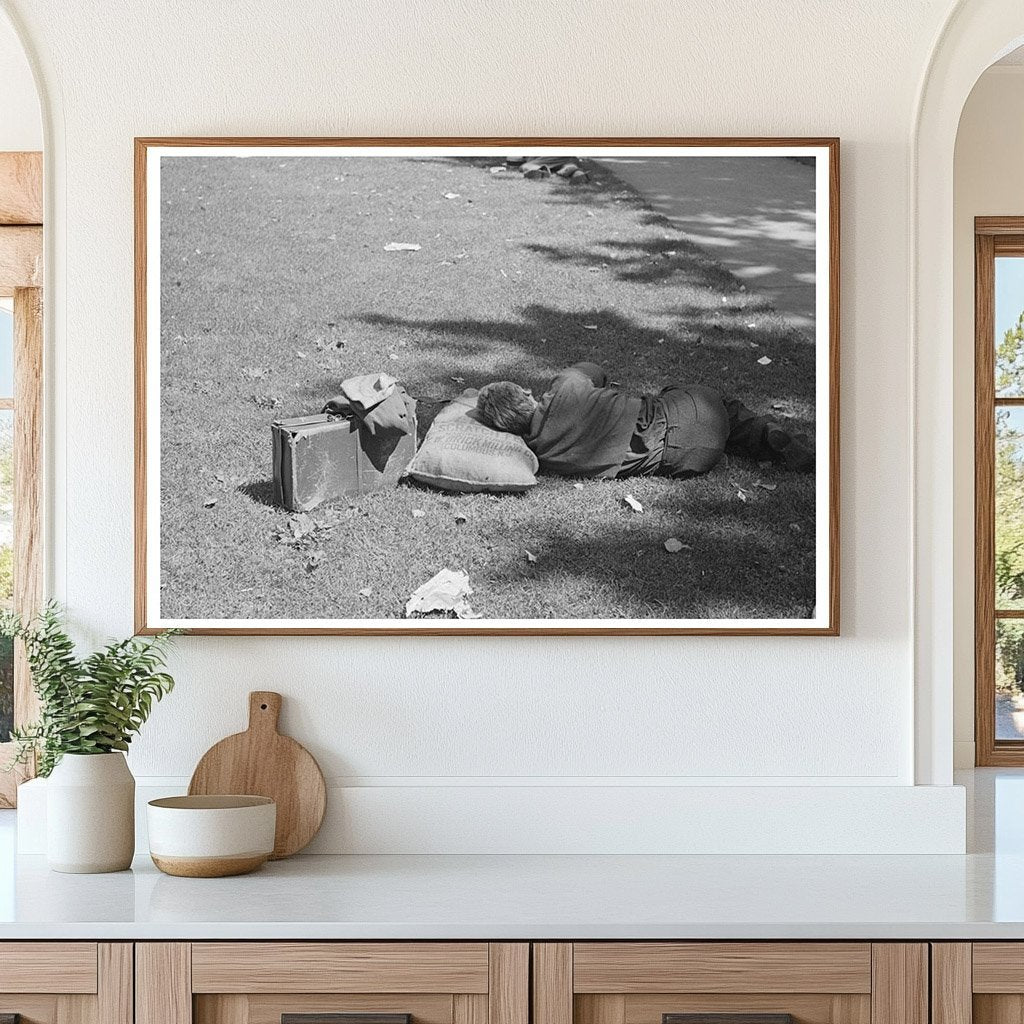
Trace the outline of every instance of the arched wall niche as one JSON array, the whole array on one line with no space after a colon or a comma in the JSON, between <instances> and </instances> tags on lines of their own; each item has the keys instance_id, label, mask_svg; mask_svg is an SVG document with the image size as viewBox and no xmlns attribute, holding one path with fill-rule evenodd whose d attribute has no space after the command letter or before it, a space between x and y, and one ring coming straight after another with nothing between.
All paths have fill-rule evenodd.
<instances>
[{"instance_id":1,"label":"arched wall niche","mask_svg":"<svg viewBox=\"0 0 1024 1024\"><path fill-rule=\"evenodd\" d=\"M945 785L953 781L954 599L956 588L974 585L954 572L954 493L953 372L954 338L954 152L960 116L976 81L992 63L1024 42L1024 8L1018 0L962 0L953 9L939 35L922 80L911 137L910 308L914 370L914 532L915 778L918 784Z\"/></svg>"}]
</instances>

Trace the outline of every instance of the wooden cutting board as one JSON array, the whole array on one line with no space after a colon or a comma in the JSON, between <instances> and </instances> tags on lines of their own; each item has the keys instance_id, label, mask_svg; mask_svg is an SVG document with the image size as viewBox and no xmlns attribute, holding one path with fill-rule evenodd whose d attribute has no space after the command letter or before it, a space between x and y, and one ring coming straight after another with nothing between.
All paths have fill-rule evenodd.
<instances>
[{"instance_id":1,"label":"wooden cutting board","mask_svg":"<svg viewBox=\"0 0 1024 1024\"><path fill-rule=\"evenodd\" d=\"M247 730L227 737L213 746L198 763L189 786L189 795L236 794L267 796L275 800L277 807L275 846L271 859L279 859L293 855L308 845L320 828L326 810L326 789L322 772L312 755L296 741L277 732L282 702L281 694L258 690L249 694L249 724Z\"/></svg>"}]
</instances>

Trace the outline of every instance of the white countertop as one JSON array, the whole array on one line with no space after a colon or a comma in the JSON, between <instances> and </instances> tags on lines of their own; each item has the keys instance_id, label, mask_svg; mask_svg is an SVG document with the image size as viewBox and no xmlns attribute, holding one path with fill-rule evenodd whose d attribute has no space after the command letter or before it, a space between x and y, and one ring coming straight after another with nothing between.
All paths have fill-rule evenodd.
<instances>
[{"instance_id":1,"label":"white countertop","mask_svg":"<svg viewBox=\"0 0 1024 1024\"><path fill-rule=\"evenodd\" d=\"M226 939L566 939L611 938L690 939L1024 938L1024 856L882 856L878 857L453 856L303 857L271 864L253 875L221 880L180 879L163 875L140 859L133 871L101 876L58 875L47 870L43 857L20 858L12 892L0 893L0 938Z\"/></svg>"},{"instance_id":2,"label":"white countertop","mask_svg":"<svg viewBox=\"0 0 1024 1024\"><path fill-rule=\"evenodd\" d=\"M977 771L959 780L968 787L971 854L962 856L310 856L269 864L255 874L229 879L181 879L162 875L147 858L137 858L133 870L110 875L61 875L49 871L42 856L13 856L13 812L0 812L0 939L33 938L152 939L947 939L1024 938L1024 772Z\"/></svg>"}]
</instances>

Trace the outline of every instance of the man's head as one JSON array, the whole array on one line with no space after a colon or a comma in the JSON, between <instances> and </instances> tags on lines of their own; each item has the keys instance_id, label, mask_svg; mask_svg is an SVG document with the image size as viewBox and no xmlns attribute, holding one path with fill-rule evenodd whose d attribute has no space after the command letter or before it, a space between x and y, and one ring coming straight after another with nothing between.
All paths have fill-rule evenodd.
<instances>
[{"instance_id":1,"label":"man's head","mask_svg":"<svg viewBox=\"0 0 1024 1024\"><path fill-rule=\"evenodd\" d=\"M477 402L477 410L482 420L488 425L496 429L520 435L528 433L532 417L538 403L531 393L513 382L502 381L485 385L479 392Z\"/></svg>"}]
</instances>

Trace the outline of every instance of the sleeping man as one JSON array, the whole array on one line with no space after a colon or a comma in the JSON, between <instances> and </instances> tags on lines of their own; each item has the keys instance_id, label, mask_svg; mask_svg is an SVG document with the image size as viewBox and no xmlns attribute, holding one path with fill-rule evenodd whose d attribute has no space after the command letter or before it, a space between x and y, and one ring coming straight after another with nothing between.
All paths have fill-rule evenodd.
<instances>
[{"instance_id":1,"label":"sleeping man","mask_svg":"<svg viewBox=\"0 0 1024 1024\"><path fill-rule=\"evenodd\" d=\"M654 474L683 479L708 472L726 452L759 461L772 461L794 471L812 472L815 465L814 451L804 436L791 434L766 417L756 415L738 401L723 399L715 390L699 385L669 385L656 394L635 395L608 384L607 376L597 364L580 362L560 372L539 401L527 390L509 380L488 384L479 391L477 407L479 417L493 428L521 435L538 459L543 472L566 476L614 478Z\"/></svg>"}]
</instances>

